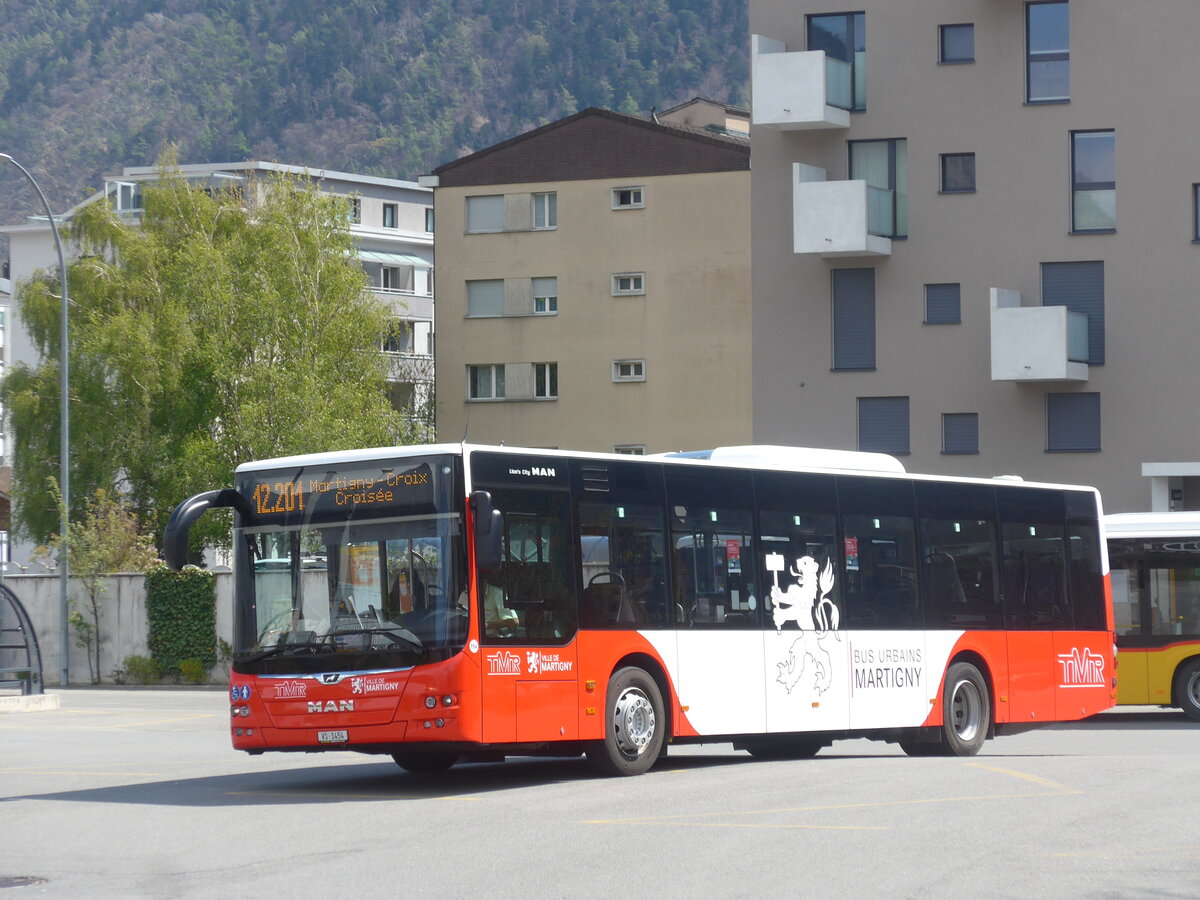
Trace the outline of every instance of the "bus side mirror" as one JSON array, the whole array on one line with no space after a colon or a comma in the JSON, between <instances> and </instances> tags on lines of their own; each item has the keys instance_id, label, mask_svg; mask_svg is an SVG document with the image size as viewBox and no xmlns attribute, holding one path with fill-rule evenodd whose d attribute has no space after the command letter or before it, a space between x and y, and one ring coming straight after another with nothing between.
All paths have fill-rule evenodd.
<instances>
[{"instance_id":1,"label":"bus side mirror","mask_svg":"<svg viewBox=\"0 0 1200 900\"><path fill-rule=\"evenodd\" d=\"M208 491L194 496L180 503L172 512L164 530L163 541L163 551L166 564L172 571L180 571L187 562L188 538L191 525L209 508L235 508L245 519L251 515L250 503L236 491L231 489Z\"/></svg>"},{"instance_id":2,"label":"bus side mirror","mask_svg":"<svg viewBox=\"0 0 1200 900\"><path fill-rule=\"evenodd\" d=\"M499 567L501 560L501 540L503 528L501 512L493 507L490 492L478 490L471 493L471 503L474 513L474 528L476 565L478 572L494 572Z\"/></svg>"}]
</instances>

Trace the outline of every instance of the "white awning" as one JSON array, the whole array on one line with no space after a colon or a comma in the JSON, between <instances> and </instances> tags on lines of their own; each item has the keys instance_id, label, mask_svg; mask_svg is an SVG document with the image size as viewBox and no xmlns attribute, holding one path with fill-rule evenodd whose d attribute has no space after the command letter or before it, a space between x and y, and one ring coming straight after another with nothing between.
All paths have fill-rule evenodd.
<instances>
[{"instance_id":1,"label":"white awning","mask_svg":"<svg viewBox=\"0 0 1200 900\"><path fill-rule=\"evenodd\" d=\"M433 264L414 256L406 254L367 250L361 250L356 253L361 261L410 266L417 268L432 268Z\"/></svg>"}]
</instances>

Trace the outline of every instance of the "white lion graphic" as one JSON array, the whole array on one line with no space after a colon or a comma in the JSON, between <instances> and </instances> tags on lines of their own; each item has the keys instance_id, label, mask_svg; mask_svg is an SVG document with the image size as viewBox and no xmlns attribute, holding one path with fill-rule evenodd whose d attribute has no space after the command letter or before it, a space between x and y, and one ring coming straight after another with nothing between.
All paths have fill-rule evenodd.
<instances>
[{"instance_id":1,"label":"white lion graphic","mask_svg":"<svg viewBox=\"0 0 1200 900\"><path fill-rule=\"evenodd\" d=\"M831 559L827 560L824 570L820 571L817 562L809 555L798 559L789 572L798 580L784 591L780 590L778 583L772 586L770 594L773 610L772 614L777 633L781 632L783 624L788 621L794 621L802 630L806 630L804 619L806 613L812 622L812 629L818 632L837 631L840 615L837 606L828 597L834 585L834 573Z\"/></svg>"}]
</instances>

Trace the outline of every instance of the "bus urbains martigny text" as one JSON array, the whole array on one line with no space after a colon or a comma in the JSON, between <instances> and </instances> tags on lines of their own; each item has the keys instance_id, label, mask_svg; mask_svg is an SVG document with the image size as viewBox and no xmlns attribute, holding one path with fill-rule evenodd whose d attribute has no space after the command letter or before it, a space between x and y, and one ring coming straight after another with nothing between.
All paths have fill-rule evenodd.
<instances>
[{"instance_id":1,"label":"bus urbains martigny text","mask_svg":"<svg viewBox=\"0 0 1200 900\"><path fill-rule=\"evenodd\" d=\"M236 487L197 495L176 508L164 534L168 564L183 566L190 524L211 506L234 508L234 652L230 690L232 745L246 752L340 750L389 755L408 771L443 771L459 760L500 759L507 755L579 755L609 774L639 774L664 755L668 744L725 742L763 757L809 757L836 739L864 737L896 742L910 755L972 755L992 736L1093 714L1114 704L1114 635L1099 495L1091 488L910 475L891 456L746 446L649 458L463 444L326 453L248 463L236 469Z\"/></svg>"}]
</instances>

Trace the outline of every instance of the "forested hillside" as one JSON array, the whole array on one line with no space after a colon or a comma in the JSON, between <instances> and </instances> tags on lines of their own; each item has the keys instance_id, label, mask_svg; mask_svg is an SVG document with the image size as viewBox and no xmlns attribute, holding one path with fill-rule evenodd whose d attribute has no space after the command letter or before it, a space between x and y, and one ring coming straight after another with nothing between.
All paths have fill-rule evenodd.
<instances>
[{"instance_id":1,"label":"forested hillside","mask_svg":"<svg viewBox=\"0 0 1200 900\"><path fill-rule=\"evenodd\" d=\"M0 147L32 171L57 211L82 198L122 166L152 164L165 141L179 144L181 162L259 159L411 179L451 159L592 105L643 113L699 96L748 106L748 45L746 0L123 0L0 0ZM0 167L0 223L15 223L38 206L11 167Z\"/></svg>"}]
</instances>

